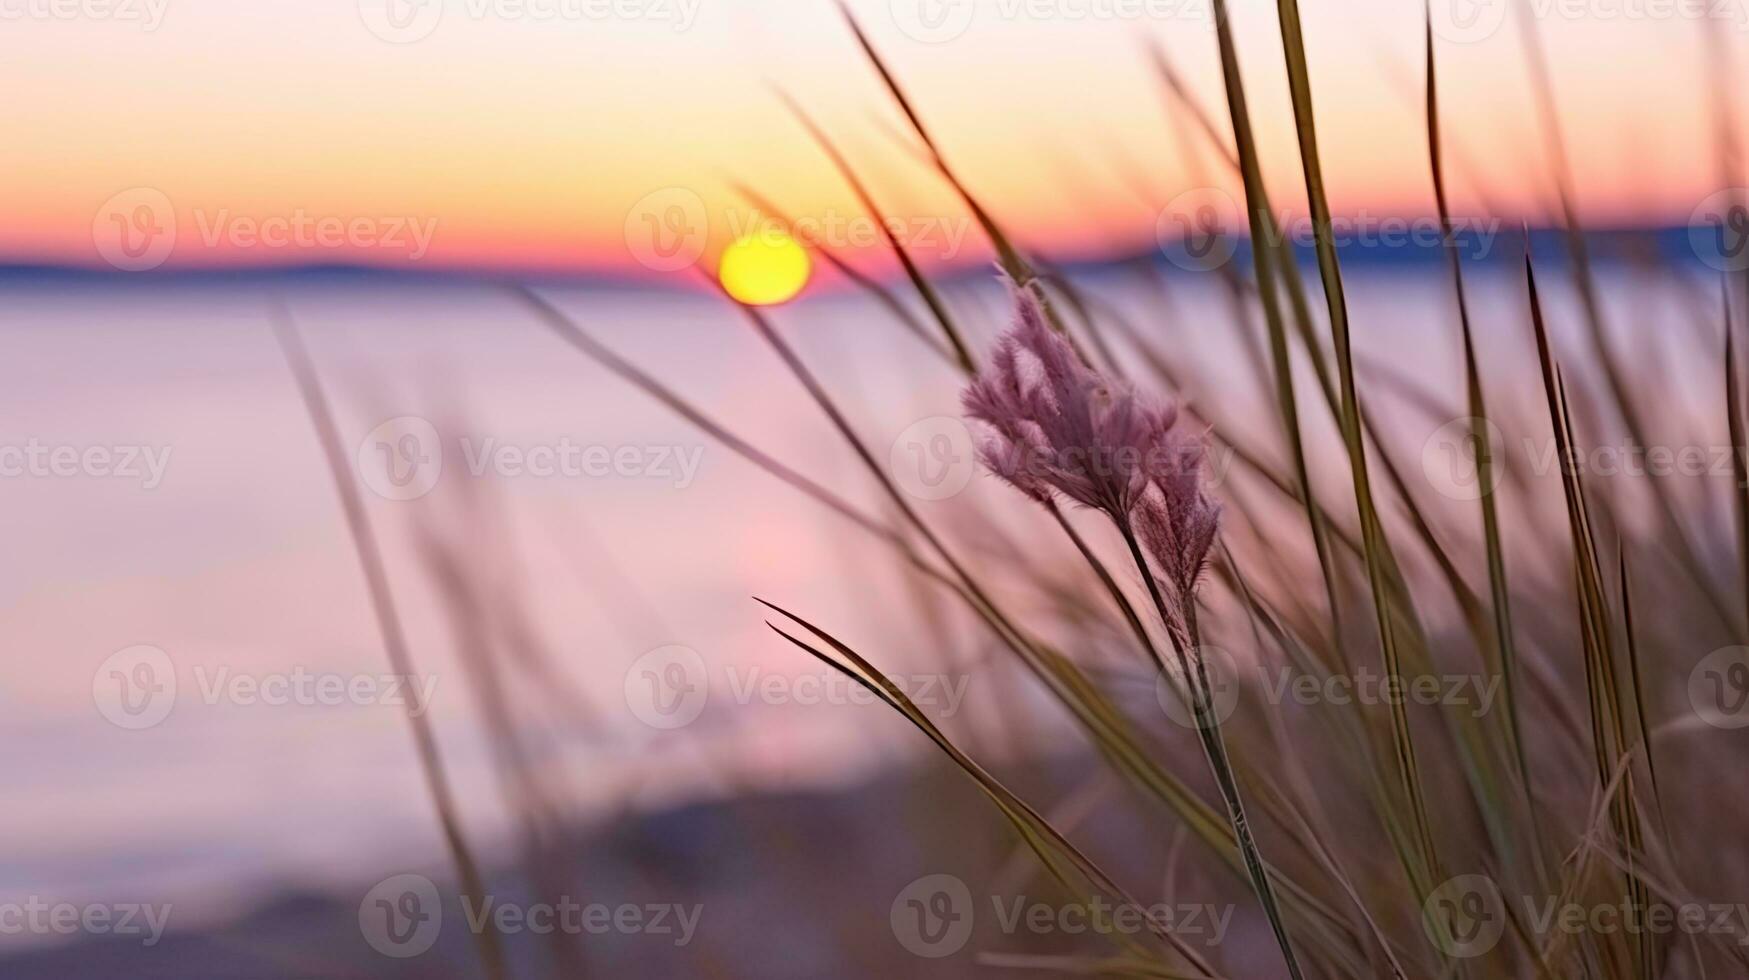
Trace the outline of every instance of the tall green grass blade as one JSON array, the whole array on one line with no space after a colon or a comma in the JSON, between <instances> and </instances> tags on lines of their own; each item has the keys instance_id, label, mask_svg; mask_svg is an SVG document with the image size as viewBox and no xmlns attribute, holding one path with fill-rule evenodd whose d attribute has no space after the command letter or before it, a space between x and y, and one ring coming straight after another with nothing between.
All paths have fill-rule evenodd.
<instances>
[{"instance_id":1,"label":"tall green grass blade","mask_svg":"<svg viewBox=\"0 0 1749 980\"><path fill-rule=\"evenodd\" d=\"M774 632L877 696L904 717L940 748L993 801L1033 848L1048 868L1071 888L1059 858L1066 861L1097 890L1141 911L1151 933L1204 976L1215 976L1207 961L1146 907L1134 899L1101 868L1058 832L1049 821L957 748L951 740L883 673L841 641L795 614L762 599L757 601L797 624L851 663L853 670L811 644L768 622Z\"/></svg>"},{"instance_id":2,"label":"tall green grass blade","mask_svg":"<svg viewBox=\"0 0 1749 980\"><path fill-rule=\"evenodd\" d=\"M1277 292L1274 251L1268 246L1274 235L1274 219L1262 178L1260 161L1224 0L1216 0L1215 15L1223 78L1245 193L1257 290L1267 326L1275 378L1277 407L1295 470L1298 495L1303 502L1330 604L1337 650L1343 649L1337 575L1307 464L1285 325Z\"/></svg>"},{"instance_id":3,"label":"tall green grass blade","mask_svg":"<svg viewBox=\"0 0 1749 980\"><path fill-rule=\"evenodd\" d=\"M879 54L845 1L837 0L839 9L862 51L877 73L914 132L921 141L934 167L953 189L971 213L995 248L1000 266L1012 281L1024 289L1038 278L1027 260L994 218L970 191L950 165L894 74ZM1048 320L1059 333L1069 335L1054 308L1042 295L1041 303Z\"/></svg>"},{"instance_id":4,"label":"tall green grass blade","mask_svg":"<svg viewBox=\"0 0 1749 980\"><path fill-rule=\"evenodd\" d=\"M1728 286L1723 289L1724 321L1724 364L1727 422L1735 487L1733 497L1738 535L1738 549L1746 622L1749 622L1749 462L1744 454L1749 453L1749 444L1745 438L1744 408L1740 375L1735 352L1734 327Z\"/></svg>"},{"instance_id":5,"label":"tall green grass blade","mask_svg":"<svg viewBox=\"0 0 1749 980\"><path fill-rule=\"evenodd\" d=\"M1194 595L1180 597L1178 616L1183 618L1184 636L1172 628L1177 618L1168 606L1126 515L1117 524L1150 596L1174 646L1182 676L1192 695L1197 733L1222 796L1253 887L1271 925L1290 975L1299 980L1303 975L1258 845L1255 841L1217 714L1212 709L1212 693L1197 626ZM1158 665L1164 679L1171 674L1163 659Z\"/></svg>"},{"instance_id":6,"label":"tall green grass blade","mask_svg":"<svg viewBox=\"0 0 1749 980\"><path fill-rule=\"evenodd\" d=\"M786 94L780 92L779 96L844 178L866 212L872 217L884 241L940 326L958 362L967 373L975 373L977 369L973 356L939 296L906 247L892 233L885 215L854 168L833 142L800 105Z\"/></svg>"},{"instance_id":7,"label":"tall green grass blade","mask_svg":"<svg viewBox=\"0 0 1749 980\"><path fill-rule=\"evenodd\" d=\"M934 354L963 369L970 367L966 361L958 360L939 340L928 332L924 325L889 288L840 257L815 235L800 225L768 199L745 185L735 184L736 191L762 212L781 224L786 232L801 242L859 288L871 296Z\"/></svg>"},{"instance_id":8,"label":"tall green grass blade","mask_svg":"<svg viewBox=\"0 0 1749 980\"><path fill-rule=\"evenodd\" d=\"M1529 3L1515 4L1520 38L1531 74L1539 125L1554 174L1556 195L1562 215L1565 242L1574 264L1575 278L1593 349L1614 405L1636 450L1648 445L1644 418L1635 392L1612 349L1590 248L1578 211L1571 166L1556 101L1552 74L1541 38L1541 30ZM1736 629L1728 603L1701 556L1663 480L1651 482L1651 496L1673 539L1667 544L1710 609L1728 629Z\"/></svg>"},{"instance_id":9,"label":"tall green grass blade","mask_svg":"<svg viewBox=\"0 0 1749 980\"><path fill-rule=\"evenodd\" d=\"M1355 382L1346 300L1333 238L1331 214L1323 179L1313 114L1311 88L1296 0L1278 0L1277 6L1302 165L1312 217L1315 247L1326 299L1341 392L1340 426L1349 458L1355 497L1360 517L1363 545L1387 675L1402 677L1401 652L1398 645L1397 626L1392 617L1392 579L1400 580L1373 497L1360 418L1362 410ZM1419 895L1424 898L1431 890L1430 881L1445 878L1422 788L1419 763L1405 707L1400 701L1391 706L1392 740L1403 790L1409 798L1421 861L1421 879L1416 882ZM1216 0L1217 8L1224 21L1225 0Z\"/></svg>"},{"instance_id":10,"label":"tall green grass blade","mask_svg":"<svg viewBox=\"0 0 1749 980\"><path fill-rule=\"evenodd\" d=\"M382 553L317 370L287 309L276 305L271 318L275 338L293 376L328 465L367 586L367 591L392 670L403 678L415 676L410 645L394 599ZM463 829L440 747L423 706L409 699L406 713L420 765L454 866L464 900L482 901L486 896L484 877ZM501 940L496 925L473 931L477 951L488 980L507 980L509 973Z\"/></svg>"},{"instance_id":11,"label":"tall green grass blade","mask_svg":"<svg viewBox=\"0 0 1749 980\"><path fill-rule=\"evenodd\" d=\"M1615 664L1613 632L1593 530L1579 473L1569 462L1578 458L1564 380L1552 353L1533 266L1526 253L1527 288L1548 407L1555 438L1569 518L1588 696L1591 706L1593 746L1599 786L1610 786L1620 769L1624 788L1621 794L1613 794L1612 824L1630 867L1640 843L1640 830L1631 769L1622 768L1628 750L1621 690ZM1645 909L1644 885L1631 873L1625 876L1627 900L1637 908ZM1649 940L1644 936L1633 937L1635 959L1646 962Z\"/></svg>"},{"instance_id":12,"label":"tall green grass blade","mask_svg":"<svg viewBox=\"0 0 1749 980\"><path fill-rule=\"evenodd\" d=\"M1426 27L1426 125L1433 186L1459 317L1464 358L1465 385L1479 484L1484 490L1479 500L1489 580L1494 637L1495 671L1502 678L1506 736L1516 768L1531 837L1529 845L1539 887L1548 881L1535 790L1526 753L1519 708L1519 665L1512 625L1509 589L1495 493L1494 453L1489 428L1489 415L1478 368L1473 328L1447 193L1443 159L1434 39L1430 6Z\"/></svg>"}]
</instances>

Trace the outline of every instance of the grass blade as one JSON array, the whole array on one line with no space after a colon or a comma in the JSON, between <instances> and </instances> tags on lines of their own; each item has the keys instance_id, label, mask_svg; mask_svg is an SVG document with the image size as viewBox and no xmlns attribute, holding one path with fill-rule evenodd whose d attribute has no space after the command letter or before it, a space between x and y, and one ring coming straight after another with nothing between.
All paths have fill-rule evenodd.
<instances>
[{"instance_id":1,"label":"grass blade","mask_svg":"<svg viewBox=\"0 0 1749 980\"><path fill-rule=\"evenodd\" d=\"M339 431L318 374L289 313L281 304L273 310L272 322L275 338L294 378L329 467L367 587L372 607L392 669L403 678L415 677L411 652L389 583L384 560L354 475L347 461ZM484 901L486 891L479 865L465 837L441 752L423 705L418 703L418 685L408 684L407 715L420 765L457 873L464 900ZM505 980L509 976L496 926L474 931L479 957L489 980Z\"/></svg>"}]
</instances>

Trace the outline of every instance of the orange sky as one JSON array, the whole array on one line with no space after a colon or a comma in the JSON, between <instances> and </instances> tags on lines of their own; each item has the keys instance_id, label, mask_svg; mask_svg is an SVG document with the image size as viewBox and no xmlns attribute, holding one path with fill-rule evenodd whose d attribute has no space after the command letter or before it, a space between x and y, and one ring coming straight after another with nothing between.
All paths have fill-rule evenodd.
<instances>
[{"instance_id":1,"label":"orange sky","mask_svg":"<svg viewBox=\"0 0 1749 980\"><path fill-rule=\"evenodd\" d=\"M15 261L149 268L352 261L430 268L495 265L650 274L668 264L649 247L663 236L707 260L750 220L733 183L750 185L852 253L873 248L860 207L771 91L775 85L795 95L842 144L926 255L975 259L978 240L951 196L895 135L898 119L830 4L820 0L428 0L157 0L0 0L0 82L8 93L0 151L6 210L0 252ZM1224 114L1204 0L857 0L855 7L964 177L1030 245L1067 255L1149 242L1160 208L1193 186L1139 40L1158 37L1215 113ZM1584 214L1593 221L1684 221L1716 184L1702 23L1656 0L1530 0L1552 57ZM1311 0L1304 4L1327 172L1338 211L1379 215L1423 214L1430 206L1420 115L1420 5L1410 0ZM1516 28L1497 23L1507 0L1439 0L1445 120L1453 146L1458 209L1480 212L1482 197L1535 219L1545 174ZM1301 198L1272 0L1237 0L1239 41L1277 202L1293 208ZM1749 65L1748 0L1716 0L1733 19L1723 30L1739 65Z\"/></svg>"}]
</instances>

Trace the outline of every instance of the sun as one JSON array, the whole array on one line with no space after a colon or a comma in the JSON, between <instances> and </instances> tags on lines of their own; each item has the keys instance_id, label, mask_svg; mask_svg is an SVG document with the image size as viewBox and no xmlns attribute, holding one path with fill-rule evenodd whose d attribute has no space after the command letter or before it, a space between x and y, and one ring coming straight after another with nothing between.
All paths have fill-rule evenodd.
<instances>
[{"instance_id":1,"label":"sun","mask_svg":"<svg viewBox=\"0 0 1749 980\"><path fill-rule=\"evenodd\" d=\"M783 231L767 229L756 233L745 235L734 242L723 253L719 267L719 278L724 289L736 300L751 305L771 305L783 303L793 298L806 286L811 274L811 262L805 249Z\"/></svg>"}]
</instances>

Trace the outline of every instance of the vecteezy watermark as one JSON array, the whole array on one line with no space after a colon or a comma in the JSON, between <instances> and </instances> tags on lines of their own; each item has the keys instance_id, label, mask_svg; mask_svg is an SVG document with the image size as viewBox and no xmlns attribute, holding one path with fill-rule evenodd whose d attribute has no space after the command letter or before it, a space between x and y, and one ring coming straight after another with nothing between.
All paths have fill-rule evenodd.
<instances>
[{"instance_id":1,"label":"vecteezy watermark","mask_svg":"<svg viewBox=\"0 0 1749 980\"><path fill-rule=\"evenodd\" d=\"M196 664L190 669L200 701L207 706L226 704L244 707L303 707L386 706L403 708L416 717L428 710L438 682L436 676L317 671L301 666L284 671L238 671L231 667ZM153 645L132 645L107 657L92 674L93 700L100 714L116 726L133 731L153 727L167 719L176 705L181 689L176 665L167 652Z\"/></svg>"},{"instance_id":2,"label":"vecteezy watermark","mask_svg":"<svg viewBox=\"0 0 1749 980\"><path fill-rule=\"evenodd\" d=\"M703 198L692 189L681 187L669 187L653 191L643 196L629 209L623 225L623 236L630 254L641 265L658 272L675 272L692 267L703 256L710 234L709 215Z\"/></svg>"},{"instance_id":3,"label":"vecteezy watermark","mask_svg":"<svg viewBox=\"0 0 1749 980\"><path fill-rule=\"evenodd\" d=\"M1529 894L1513 897L1514 908L1523 910L1517 917L1538 943L1557 936L1607 935L1616 934L1654 936L1710 934L1740 945L1749 945L1749 907L1741 903L1657 902L1641 905L1628 900L1588 903ZM1451 878L1430 893L1423 906L1423 922L1428 935L1442 951L1456 958L1472 958L1488 954L1503 937L1511 912L1506 895L1492 878L1477 873Z\"/></svg>"},{"instance_id":4,"label":"vecteezy watermark","mask_svg":"<svg viewBox=\"0 0 1749 980\"><path fill-rule=\"evenodd\" d=\"M455 438L465 473L472 478L531 479L629 479L665 482L678 491L690 487L700 471L704 450L703 445L608 445L578 441L566 436L550 441L512 442L493 436L462 435ZM363 483L382 498L399 501L415 500L431 492L439 482L446 456L443 436L434 424L419 416L402 416L381 422L366 435L355 452L355 465Z\"/></svg>"},{"instance_id":5,"label":"vecteezy watermark","mask_svg":"<svg viewBox=\"0 0 1749 980\"><path fill-rule=\"evenodd\" d=\"M177 213L168 196L155 188L139 187L119 192L103 203L94 216L92 230L94 246L101 257L112 266L122 271L141 272L156 268L169 259L177 239Z\"/></svg>"},{"instance_id":6,"label":"vecteezy watermark","mask_svg":"<svg viewBox=\"0 0 1749 980\"><path fill-rule=\"evenodd\" d=\"M162 483L171 459L172 447L141 445L95 445L81 446L45 443L34 437L21 444L0 444L0 478L56 479L63 478L88 478L138 481L144 490L154 490Z\"/></svg>"},{"instance_id":7,"label":"vecteezy watermark","mask_svg":"<svg viewBox=\"0 0 1749 980\"><path fill-rule=\"evenodd\" d=\"M1481 42L1495 35L1504 27L1514 4L1523 3L1525 12L1537 22L1563 20L1638 23L1683 20L1712 20L1741 29L1749 27L1749 7L1741 0L1433 0L1430 13L1433 31L1441 40L1464 44Z\"/></svg>"},{"instance_id":8,"label":"vecteezy watermark","mask_svg":"<svg viewBox=\"0 0 1749 980\"><path fill-rule=\"evenodd\" d=\"M651 445L647 446L583 444L564 436L554 442L519 445L500 442L497 438L461 436L459 440L468 474L474 477L493 475L505 478L535 478L598 479L612 477L669 481L674 489L686 489L694 482L702 461L704 446Z\"/></svg>"},{"instance_id":9,"label":"vecteezy watermark","mask_svg":"<svg viewBox=\"0 0 1749 980\"><path fill-rule=\"evenodd\" d=\"M829 209L821 212L785 216L769 213L760 208L730 208L714 221L701 196L688 187L667 187L645 194L627 212L622 233L631 258L656 272L672 272L694 267L704 255L713 230L720 229L733 241L764 241L776 244L792 241L827 250L878 248L893 241L913 254L948 262L961 256L973 223L968 215L887 215L881 218Z\"/></svg>"},{"instance_id":10,"label":"vecteezy watermark","mask_svg":"<svg viewBox=\"0 0 1749 980\"><path fill-rule=\"evenodd\" d=\"M960 256L972 223L970 216L890 215L878 220L867 215L842 212L829 208L821 212L784 219L757 210L730 209L722 219L730 237L735 240L763 240L776 243L789 238L830 250L875 248L891 240L910 252L948 261Z\"/></svg>"},{"instance_id":11,"label":"vecteezy watermark","mask_svg":"<svg viewBox=\"0 0 1749 980\"><path fill-rule=\"evenodd\" d=\"M138 24L144 32L157 31L163 21L171 0L0 0L0 22L39 21L103 21Z\"/></svg>"},{"instance_id":12,"label":"vecteezy watermark","mask_svg":"<svg viewBox=\"0 0 1749 980\"><path fill-rule=\"evenodd\" d=\"M528 934L539 935L563 934L575 936L618 934L658 937L678 948L692 943L703 915L703 904L581 902L567 895L550 902L507 901L489 895L460 897L464 925L470 934L481 935L489 930L502 935ZM373 885L360 904L358 918L362 936L373 949L391 958L411 958L427 952L440 938L444 921L441 897L435 884L422 874L400 874Z\"/></svg>"},{"instance_id":13,"label":"vecteezy watermark","mask_svg":"<svg viewBox=\"0 0 1749 980\"><path fill-rule=\"evenodd\" d=\"M227 208L195 208L191 215L201 246L209 250L295 250L303 252L392 252L413 262L426 258L439 227L437 217L340 215L318 214L299 207L282 214L237 214ZM169 259L179 240L179 230L190 226L167 195L155 188L135 188L118 193L100 206L93 221L93 243L101 258L121 271L142 272L157 268Z\"/></svg>"},{"instance_id":14,"label":"vecteezy watermark","mask_svg":"<svg viewBox=\"0 0 1749 980\"><path fill-rule=\"evenodd\" d=\"M1688 228L1690 245L1697 258L1714 269L1726 272L1739 272L1749 269L1749 188L1739 187L1725 189L1711 194L1700 203L1691 215Z\"/></svg>"},{"instance_id":15,"label":"vecteezy watermark","mask_svg":"<svg viewBox=\"0 0 1749 980\"><path fill-rule=\"evenodd\" d=\"M1688 683L1688 693L1691 705L1699 717L1707 724L1720 729L1737 729L1749 727L1749 646L1728 646L1713 651L1699 662L1691 672Z\"/></svg>"},{"instance_id":16,"label":"vecteezy watermark","mask_svg":"<svg viewBox=\"0 0 1749 980\"><path fill-rule=\"evenodd\" d=\"M1155 692L1157 702L1170 719L1183 727L1194 728L1222 723L1236 710L1242 689L1237 662L1230 653L1219 647L1204 645L1186 651L1186 658L1181 662L1174 655L1166 658L1167 671L1156 673ZM1202 698L1201 715L1197 703Z\"/></svg>"},{"instance_id":17,"label":"vecteezy watermark","mask_svg":"<svg viewBox=\"0 0 1749 980\"><path fill-rule=\"evenodd\" d=\"M703 0L358 0L361 18L366 27L379 38L392 43L407 44L423 40L436 31L446 16L457 15L473 21L602 23L614 21L667 23L677 32L688 31L695 23Z\"/></svg>"},{"instance_id":18,"label":"vecteezy watermark","mask_svg":"<svg viewBox=\"0 0 1749 980\"><path fill-rule=\"evenodd\" d=\"M1586 448L1575 446L1562 456L1555 441L1524 439L1522 448L1534 475L1541 477L1559 470L1570 474L1603 477L1658 478L1681 477L1713 477L1734 479L1736 464L1746 451L1742 448L1719 444L1652 445L1602 445Z\"/></svg>"},{"instance_id":19,"label":"vecteezy watermark","mask_svg":"<svg viewBox=\"0 0 1749 980\"><path fill-rule=\"evenodd\" d=\"M1240 234L1250 228L1236 199L1220 188L1202 187L1175 196L1157 215L1155 229L1157 244L1170 263L1190 271L1209 271L1225 265L1237 252ZM1331 240L1338 249L1435 249L1448 246L1446 230L1438 218L1361 213L1331 217L1329 232ZM1453 218L1449 246L1465 257L1482 260L1490 255L1503 226L1497 218ZM1316 245L1317 228L1310 216L1289 212L1276 215L1265 241L1269 246L1311 249Z\"/></svg>"},{"instance_id":20,"label":"vecteezy watermark","mask_svg":"<svg viewBox=\"0 0 1749 980\"><path fill-rule=\"evenodd\" d=\"M441 436L434 424L418 416L401 416L384 421L372 429L361 441L355 453L355 465L362 481L376 494L390 500L405 501L423 497L436 487L442 473L444 454Z\"/></svg>"},{"instance_id":21,"label":"vecteezy watermark","mask_svg":"<svg viewBox=\"0 0 1749 980\"><path fill-rule=\"evenodd\" d=\"M240 215L225 207L214 210L198 208L192 213L201 243L206 249L392 252L413 262L426 258L440 225L437 217L394 216L348 216L315 214L298 207L286 214Z\"/></svg>"},{"instance_id":22,"label":"vecteezy watermark","mask_svg":"<svg viewBox=\"0 0 1749 980\"><path fill-rule=\"evenodd\" d=\"M1120 904L1095 896L1084 902L1045 902L1022 895L990 895L992 922L1003 936L1089 935L1138 936L1162 928L1183 940L1213 946L1223 942L1234 913L1234 906L1193 903ZM976 902L964 881L951 874L933 874L916 879L898 893L889 909L889 920L894 936L908 952L923 958L938 959L957 954L971 939L977 920Z\"/></svg>"},{"instance_id":23,"label":"vecteezy watermark","mask_svg":"<svg viewBox=\"0 0 1749 980\"><path fill-rule=\"evenodd\" d=\"M715 680L699 652L683 645L666 645L641 654L626 670L622 684L627 705L636 718L655 729L672 730L687 726L701 716L713 696L726 695L731 703L744 707L755 704L775 706L870 705L881 702L875 694L839 672L828 669L796 675L772 672L755 665L727 665ZM889 680L916 705L945 720L957 714L964 702L970 679L969 674L887 674Z\"/></svg>"},{"instance_id":24,"label":"vecteezy watermark","mask_svg":"<svg viewBox=\"0 0 1749 980\"><path fill-rule=\"evenodd\" d=\"M639 720L654 728L672 730L689 725L701 715L709 699L709 675L702 657L696 650L680 645L668 645L648 651L637 658L624 673L623 690L628 707Z\"/></svg>"},{"instance_id":25,"label":"vecteezy watermark","mask_svg":"<svg viewBox=\"0 0 1749 980\"><path fill-rule=\"evenodd\" d=\"M1348 673L1308 674L1288 665L1271 668L1256 664L1257 691L1270 705L1333 706L1413 704L1465 709L1478 718L1494 708L1503 683L1500 675L1455 673L1394 675L1362 665ZM1244 683L1237 659L1221 648L1206 645L1187 652L1187 659L1192 673L1205 688L1205 722L1215 724L1225 722L1237 708ZM1201 725L1192 692L1175 657L1168 656L1168 671L1156 673L1156 699L1170 719L1183 727L1195 728Z\"/></svg>"},{"instance_id":26,"label":"vecteezy watermark","mask_svg":"<svg viewBox=\"0 0 1749 980\"><path fill-rule=\"evenodd\" d=\"M1214 23L1213 0L889 0L889 9L895 25L907 36L922 43L937 44L949 42L965 34L979 15L1007 21L1064 22L1186 22L1210 26Z\"/></svg>"},{"instance_id":27,"label":"vecteezy watermark","mask_svg":"<svg viewBox=\"0 0 1749 980\"><path fill-rule=\"evenodd\" d=\"M198 664L191 668L202 703L209 705L288 707L388 706L406 709L408 714L416 718L428 711L438 683L436 675L404 675L389 673L348 673L313 671L300 665L289 670L263 673L238 672L227 666L213 667Z\"/></svg>"},{"instance_id":28,"label":"vecteezy watermark","mask_svg":"<svg viewBox=\"0 0 1749 980\"><path fill-rule=\"evenodd\" d=\"M1507 923L1504 899L1494 881L1485 875L1469 874L1451 878L1430 892L1423 904L1423 925L1430 939L1447 955L1457 958L1470 958L1482 955L1493 949L1503 934Z\"/></svg>"},{"instance_id":29,"label":"vecteezy watermark","mask_svg":"<svg viewBox=\"0 0 1749 980\"><path fill-rule=\"evenodd\" d=\"M1721 478L1735 480L1739 463L1749 465L1749 455L1744 448L1721 444L1643 445L1628 443L1618 445L1572 446L1564 455L1554 438L1525 438L1512 444L1490 420L1465 417L1444 422L1422 445L1422 473L1436 491L1455 500L1477 500L1493 491L1508 468L1518 466L1539 479L1558 472L1594 478ZM1489 469L1486 480L1482 479L1483 445L1475 435L1478 421L1487 439Z\"/></svg>"},{"instance_id":30,"label":"vecteezy watermark","mask_svg":"<svg viewBox=\"0 0 1749 980\"><path fill-rule=\"evenodd\" d=\"M153 727L167 718L174 706L177 695L177 678L174 666L167 652L155 646L140 644L118 650L103 661L93 673L92 683L93 701L100 714L118 727L135 730Z\"/></svg>"},{"instance_id":31,"label":"vecteezy watermark","mask_svg":"<svg viewBox=\"0 0 1749 980\"><path fill-rule=\"evenodd\" d=\"M357 917L361 932L368 945L381 954L394 958L410 958L426 953L437 941L442 930L443 914L441 899L436 884L422 874L401 874L386 879L373 886L361 900Z\"/></svg>"},{"instance_id":32,"label":"vecteezy watermark","mask_svg":"<svg viewBox=\"0 0 1749 980\"><path fill-rule=\"evenodd\" d=\"M1504 471L1497 458L1506 443L1504 434L1492 421L1484 418L1463 417L1445 423L1425 441L1421 454L1423 474L1433 488L1443 495L1456 500L1477 500L1491 493L1498 485Z\"/></svg>"},{"instance_id":33,"label":"vecteezy watermark","mask_svg":"<svg viewBox=\"0 0 1749 980\"><path fill-rule=\"evenodd\" d=\"M724 672L728 693L735 704L745 706L752 704L813 706L824 705L867 705L880 703L880 698L860 684L834 670L796 675L768 672L759 667L729 665ZM970 680L969 675L928 674L890 674L886 677L913 703L944 719L953 717L961 709Z\"/></svg>"},{"instance_id":34,"label":"vecteezy watermark","mask_svg":"<svg viewBox=\"0 0 1749 980\"><path fill-rule=\"evenodd\" d=\"M935 959L953 955L965 947L975 927L976 912L970 890L961 879L949 874L935 874L916 879L898 893L890 907L889 921L895 937L906 950L920 957Z\"/></svg>"},{"instance_id":35,"label":"vecteezy watermark","mask_svg":"<svg viewBox=\"0 0 1749 980\"><path fill-rule=\"evenodd\" d=\"M1502 676L1458 673L1440 674L1394 675L1373 670L1363 665L1356 668L1352 674L1332 674L1322 677L1299 672L1291 666L1283 666L1272 672L1265 689L1265 696L1274 704L1386 705L1411 704L1465 708L1475 717L1480 717L1491 710L1501 689Z\"/></svg>"},{"instance_id":36,"label":"vecteezy watermark","mask_svg":"<svg viewBox=\"0 0 1749 980\"><path fill-rule=\"evenodd\" d=\"M1193 189L1177 195L1157 215L1155 228L1156 242L1171 263L1189 271L1210 271L1220 268L1232 259L1237 249L1237 236L1248 226L1238 205L1230 195L1220 189L1207 187Z\"/></svg>"},{"instance_id":37,"label":"vecteezy watermark","mask_svg":"<svg viewBox=\"0 0 1749 980\"><path fill-rule=\"evenodd\" d=\"M964 491L977 471L976 453L970 429L961 419L949 416L936 416L913 423L896 437L889 451L889 469L895 480L908 494L921 500L932 501L949 499Z\"/></svg>"},{"instance_id":38,"label":"vecteezy watermark","mask_svg":"<svg viewBox=\"0 0 1749 980\"><path fill-rule=\"evenodd\" d=\"M143 947L154 947L159 943L167 927L173 907L170 903L77 903L52 901L32 896L21 902L0 902L0 935L50 937L94 936L138 939Z\"/></svg>"},{"instance_id":39,"label":"vecteezy watermark","mask_svg":"<svg viewBox=\"0 0 1749 980\"><path fill-rule=\"evenodd\" d=\"M518 903L499 901L493 896L487 895L477 900L465 895L461 900L469 932L479 934L489 928L501 934L535 934L600 935L613 934L663 937L678 949L692 943L703 914L703 904L684 905L667 903L634 904L582 903L564 895L554 902Z\"/></svg>"}]
</instances>

